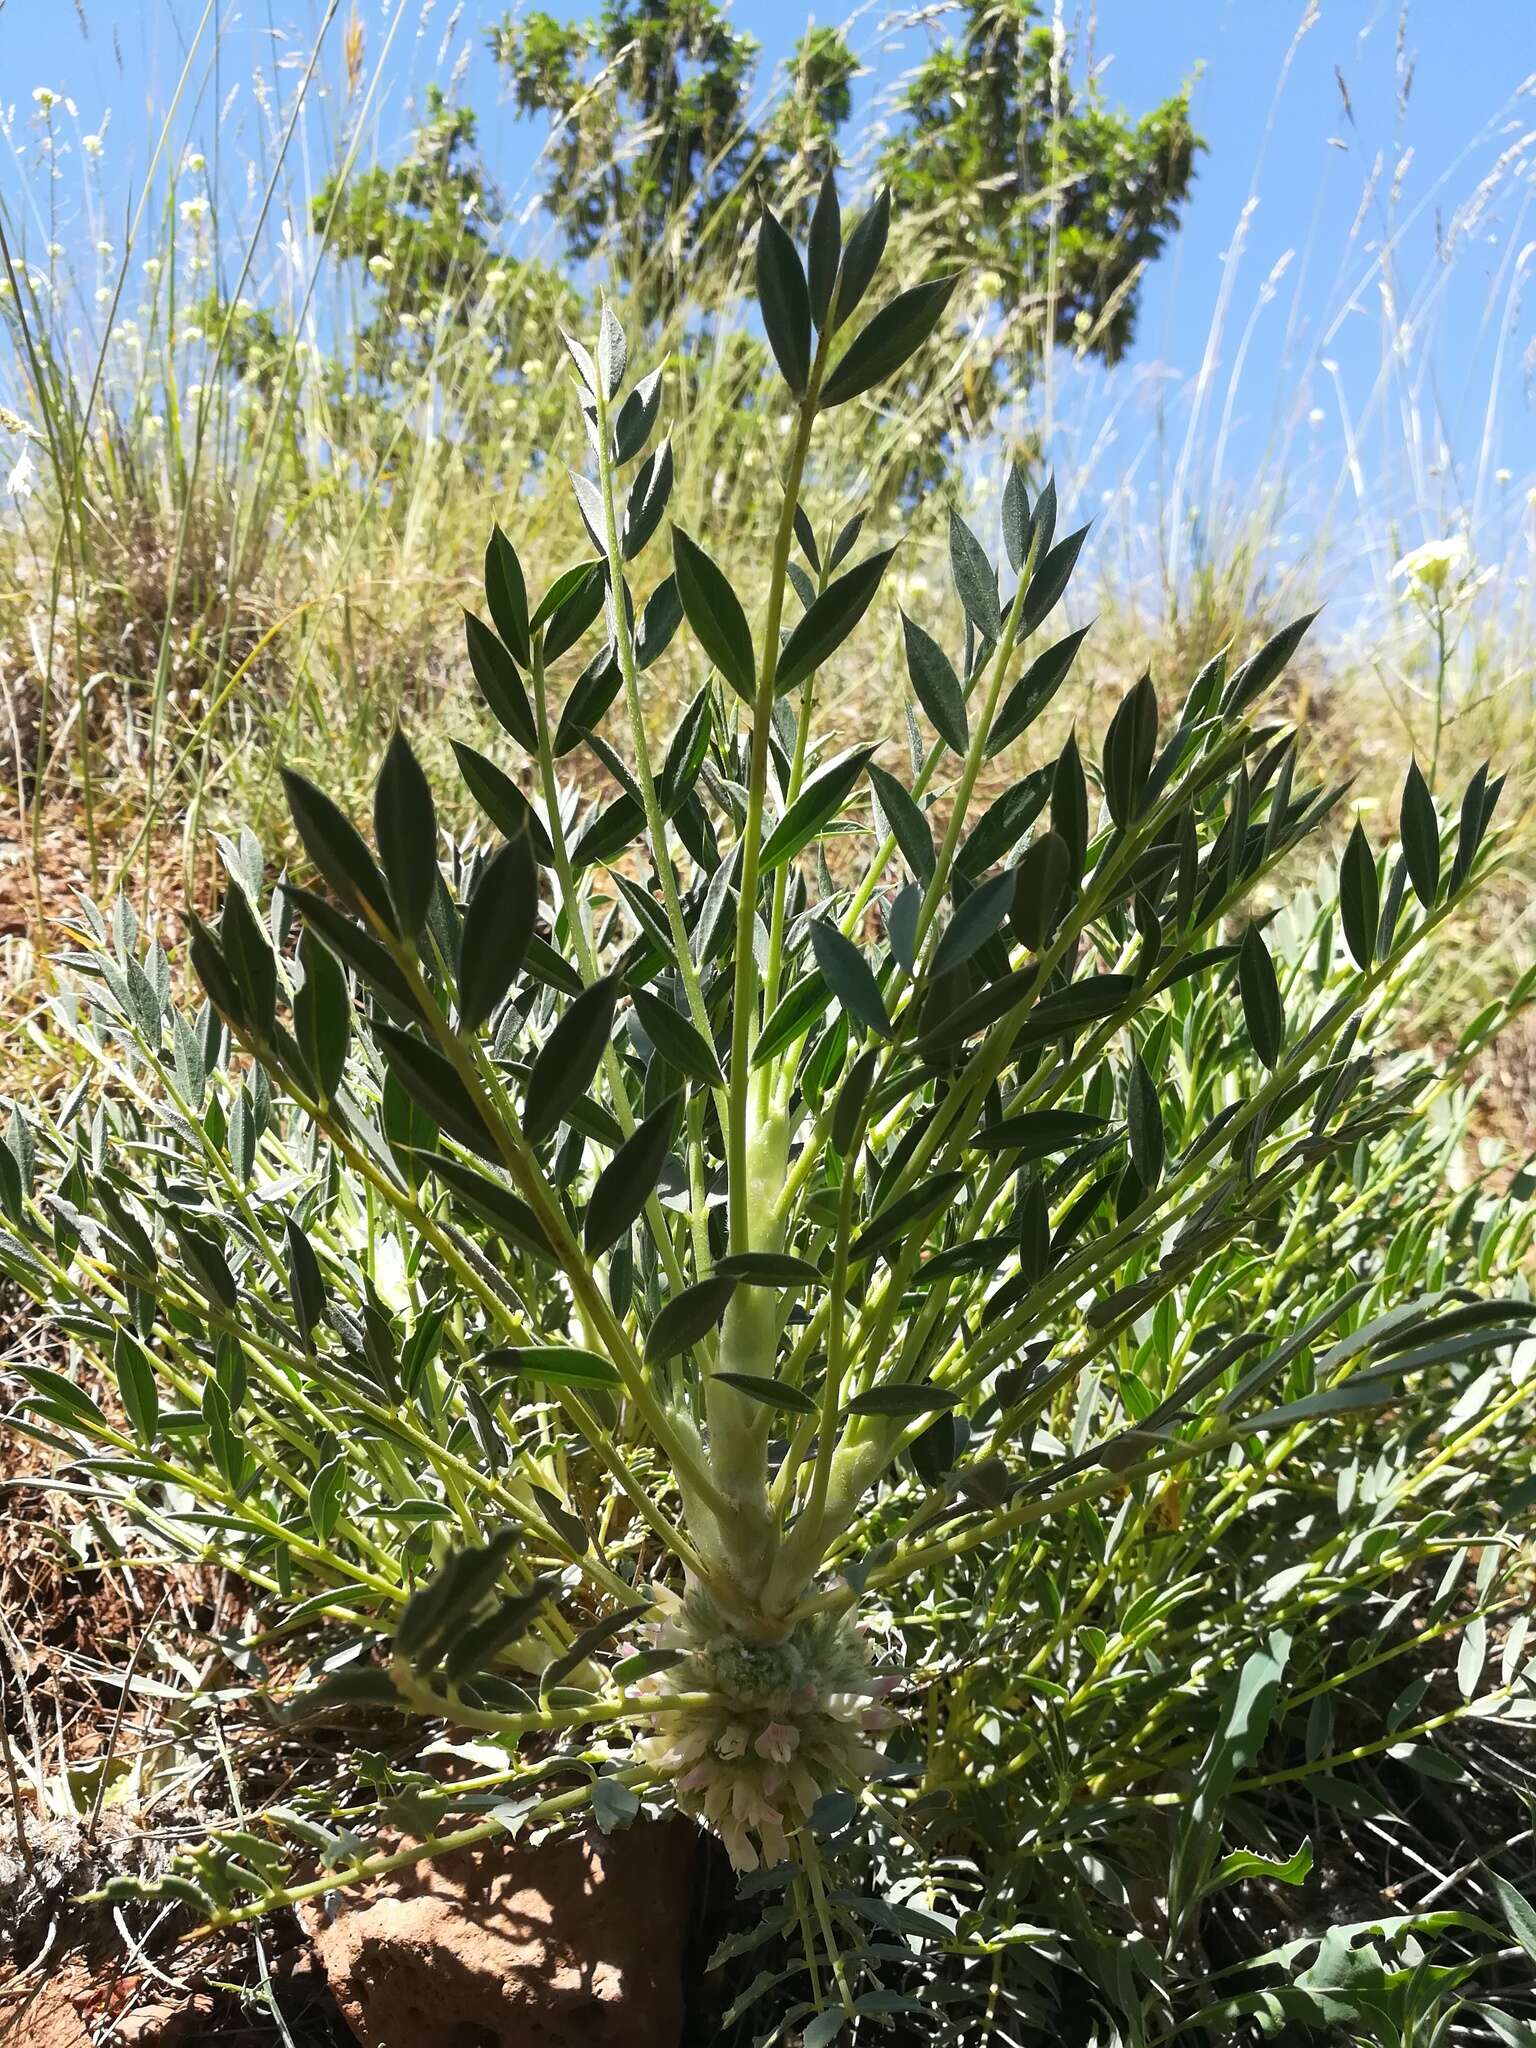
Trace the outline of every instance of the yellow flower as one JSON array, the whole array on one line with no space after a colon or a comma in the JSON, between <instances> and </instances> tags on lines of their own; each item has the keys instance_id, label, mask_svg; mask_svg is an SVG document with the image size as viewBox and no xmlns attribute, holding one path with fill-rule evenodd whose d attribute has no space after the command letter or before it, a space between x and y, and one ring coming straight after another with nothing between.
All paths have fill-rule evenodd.
<instances>
[{"instance_id":1,"label":"yellow flower","mask_svg":"<svg viewBox=\"0 0 1536 2048\"><path fill-rule=\"evenodd\" d=\"M1469 553L1466 539L1460 536L1448 536L1443 538L1426 542L1402 556L1391 571L1393 580L1404 580L1411 586L1437 595L1451 576L1465 565Z\"/></svg>"}]
</instances>

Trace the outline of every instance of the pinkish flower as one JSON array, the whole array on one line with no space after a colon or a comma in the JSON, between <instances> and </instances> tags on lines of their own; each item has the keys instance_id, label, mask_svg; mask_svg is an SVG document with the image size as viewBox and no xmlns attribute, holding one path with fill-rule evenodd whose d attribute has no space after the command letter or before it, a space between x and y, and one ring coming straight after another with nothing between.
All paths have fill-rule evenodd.
<instances>
[{"instance_id":1,"label":"pinkish flower","mask_svg":"<svg viewBox=\"0 0 1536 2048\"><path fill-rule=\"evenodd\" d=\"M757 1737L753 1746L759 1757L779 1763L788 1763L798 1746L800 1738L799 1729L787 1723L774 1722L767 1725Z\"/></svg>"}]
</instances>

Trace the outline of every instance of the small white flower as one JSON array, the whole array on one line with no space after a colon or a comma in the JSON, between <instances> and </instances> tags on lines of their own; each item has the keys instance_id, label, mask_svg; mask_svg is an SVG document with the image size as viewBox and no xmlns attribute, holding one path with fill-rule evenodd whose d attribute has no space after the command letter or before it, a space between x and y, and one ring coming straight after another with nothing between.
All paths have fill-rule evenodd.
<instances>
[{"instance_id":1,"label":"small white flower","mask_svg":"<svg viewBox=\"0 0 1536 2048\"><path fill-rule=\"evenodd\" d=\"M206 218L209 212L209 203L205 195L195 195L181 203L179 210L182 220L190 224L198 224Z\"/></svg>"},{"instance_id":2,"label":"small white flower","mask_svg":"<svg viewBox=\"0 0 1536 2048\"><path fill-rule=\"evenodd\" d=\"M86 134L82 139L82 146L89 156L98 157L103 153L104 141L103 136L99 133Z\"/></svg>"},{"instance_id":3,"label":"small white flower","mask_svg":"<svg viewBox=\"0 0 1536 2048\"><path fill-rule=\"evenodd\" d=\"M1323 408L1315 406L1310 409L1308 416L1309 423L1316 427L1324 423L1326 416Z\"/></svg>"},{"instance_id":4,"label":"small white flower","mask_svg":"<svg viewBox=\"0 0 1536 2048\"><path fill-rule=\"evenodd\" d=\"M33 89L32 98L45 114L51 111L61 96L48 86L40 85Z\"/></svg>"},{"instance_id":5,"label":"small white flower","mask_svg":"<svg viewBox=\"0 0 1536 2048\"><path fill-rule=\"evenodd\" d=\"M150 257L143 262L143 273L151 283L157 282L161 274L162 268L162 259L155 257Z\"/></svg>"},{"instance_id":6,"label":"small white flower","mask_svg":"<svg viewBox=\"0 0 1536 2048\"><path fill-rule=\"evenodd\" d=\"M196 174L203 172L206 167L206 159L203 154L195 152L188 155L185 161L185 168L189 173Z\"/></svg>"},{"instance_id":7,"label":"small white flower","mask_svg":"<svg viewBox=\"0 0 1536 2048\"><path fill-rule=\"evenodd\" d=\"M1402 556L1391 571L1393 581L1406 581L1410 587L1438 594L1452 575L1466 564L1469 551L1465 538L1454 535L1426 542Z\"/></svg>"},{"instance_id":8,"label":"small white flower","mask_svg":"<svg viewBox=\"0 0 1536 2048\"><path fill-rule=\"evenodd\" d=\"M36 471L29 450L24 447L9 472L7 479L7 490L14 499L24 500L34 494Z\"/></svg>"},{"instance_id":9,"label":"small white flower","mask_svg":"<svg viewBox=\"0 0 1536 2048\"><path fill-rule=\"evenodd\" d=\"M110 259L113 253L113 245L109 240L103 239L96 243L96 252L101 259Z\"/></svg>"},{"instance_id":10,"label":"small white flower","mask_svg":"<svg viewBox=\"0 0 1536 2048\"><path fill-rule=\"evenodd\" d=\"M368 269L375 279L383 279L392 273L395 267L393 260L388 254L380 252L375 254L368 259Z\"/></svg>"},{"instance_id":11,"label":"small white flower","mask_svg":"<svg viewBox=\"0 0 1536 2048\"><path fill-rule=\"evenodd\" d=\"M1495 474L1495 479L1498 484L1503 485L1507 484L1511 481L1512 473L1508 467L1500 467Z\"/></svg>"}]
</instances>

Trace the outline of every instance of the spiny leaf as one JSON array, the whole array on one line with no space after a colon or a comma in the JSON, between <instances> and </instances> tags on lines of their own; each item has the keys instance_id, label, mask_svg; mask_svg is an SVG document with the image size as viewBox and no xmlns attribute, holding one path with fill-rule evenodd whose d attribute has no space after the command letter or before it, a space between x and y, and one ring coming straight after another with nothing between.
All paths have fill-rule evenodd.
<instances>
[{"instance_id":1,"label":"spiny leaf","mask_svg":"<svg viewBox=\"0 0 1536 2048\"><path fill-rule=\"evenodd\" d=\"M1056 544L1037 565L1025 595L1020 622L1020 637L1024 638L1038 629L1063 595L1089 529L1086 525Z\"/></svg>"},{"instance_id":2,"label":"spiny leaf","mask_svg":"<svg viewBox=\"0 0 1536 2048\"><path fill-rule=\"evenodd\" d=\"M579 642L602 609L607 577L602 563L588 564L580 574L572 572L573 579L569 592L552 611L544 628L544 656L547 665L551 665Z\"/></svg>"},{"instance_id":3,"label":"spiny leaf","mask_svg":"<svg viewBox=\"0 0 1536 2048\"><path fill-rule=\"evenodd\" d=\"M1285 668L1317 614L1313 612L1303 616L1278 632L1233 673L1222 700L1222 715L1231 715L1256 701Z\"/></svg>"},{"instance_id":4,"label":"spiny leaf","mask_svg":"<svg viewBox=\"0 0 1536 2048\"><path fill-rule=\"evenodd\" d=\"M1433 908L1438 895L1441 866L1441 851L1439 821L1432 796L1415 759L1409 766L1400 806L1400 827L1404 857L1415 893L1426 909Z\"/></svg>"},{"instance_id":5,"label":"spiny leaf","mask_svg":"<svg viewBox=\"0 0 1536 2048\"><path fill-rule=\"evenodd\" d=\"M956 1392L931 1386L906 1385L902 1384L882 1385L877 1384L854 1396L844 1404L847 1413L905 1420L955 1406L960 1397Z\"/></svg>"},{"instance_id":6,"label":"spiny leaf","mask_svg":"<svg viewBox=\"0 0 1536 2048\"><path fill-rule=\"evenodd\" d=\"M154 1371L138 1344L125 1332L119 1331L114 1341L113 1354L114 1372L124 1409L137 1440L144 1446L152 1444L157 1433L159 1413L158 1391Z\"/></svg>"},{"instance_id":7,"label":"spiny leaf","mask_svg":"<svg viewBox=\"0 0 1536 2048\"><path fill-rule=\"evenodd\" d=\"M1089 628L1085 626L1069 634L1045 650L1031 663L1005 700L988 735L986 752L989 759L1027 730L1052 699L1069 672Z\"/></svg>"},{"instance_id":8,"label":"spiny leaf","mask_svg":"<svg viewBox=\"0 0 1536 2048\"><path fill-rule=\"evenodd\" d=\"M1011 910L1011 921L1020 942L1036 953L1045 947L1059 919L1062 901L1071 880L1072 856L1063 838L1056 831L1046 831L1032 841L1014 870L1015 886Z\"/></svg>"},{"instance_id":9,"label":"spiny leaf","mask_svg":"<svg viewBox=\"0 0 1536 2048\"><path fill-rule=\"evenodd\" d=\"M711 1375L712 1380L727 1386L773 1409L813 1415L819 1411L817 1401L802 1389L776 1379L737 1372L718 1372Z\"/></svg>"},{"instance_id":10,"label":"spiny leaf","mask_svg":"<svg viewBox=\"0 0 1536 2048\"><path fill-rule=\"evenodd\" d=\"M497 1158L497 1149L479 1107L456 1070L443 1055L414 1035L376 1020L373 1026L373 1035L389 1066L408 1096L424 1110L432 1122L484 1157Z\"/></svg>"},{"instance_id":11,"label":"spiny leaf","mask_svg":"<svg viewBox=\"0 0 1536 2048\"><path fill-rule=\"evenodd\" d=\"M818 331L825 325L841 257L841 213L834 174L830 166L824 174L810 223L808 246L808 294L811 312Z\"/></svg>"},{"instance_id":12,"label":"spiny leaf","mask_svg":"<svg viewBox=\"0 0 1536 2048\"><path fill-rule=\"evenodd\" d=\"M304 979L295 996L293 1006L295 1038L309 1070L325 1101L335 1095L344 1073L352 1019L351 1002L343 970L332 951L306 926L299 941L299 959Z\"/></svg>"},{"instance_id":13,"label":"spiny leaf","mask_svg":"<svg viewBox=\"0 0 1536 2048\"><path fill-rule=\"evenodd\" d=\"M1015 871L1005 869L974 888L957 907L936 946L927 970L933 976L951 972L973 956L1001 927L1008 914L1016 892Z\"/></svg>"},{"instance_id":14,"label":"spiny leaf","mask_svg":"<svg viewBox=\"0 0 1536 2048\"><path fill-rule=\"evenodd\" d=\"M1375 861L1361 824L1356 820L1341 863L1339 885L1340 916L1349 949L1359 968L1369 970L1373 961L1380 913L1379 882Z\"/></svg>"},{"instance_id":15,"label":"spiny leaf","mask_svg":"<svg viewBox=\"0 0 1536 2048\"><path fill-rule=\"evenodd\" d=\"M352 921L328 901L307 890L289 884L287 893L307 924L344 965L351 968L373 992L387 1012L402 1022L425 1021L415 996L392 956L365 928Z\"/></svg>"},{"instance_id":16,"label":"spiny leaf","mask_svg":"<svg viewBox=\"0 0 1536 2048\"><path fill-rule=\"evenodd\" d=\"M1165 1144L1163 1119L1156 1084L1139 1051L1134 1055L1128 1085L1128 1125L1131 1155L1143 1186L1149 1190L1156 1187L1162 1176Z\"/></svg>"},{"instance_id":17,"label":"spiny leaf","mask_svg":"<svg viewBox=\"0 0 1536 2048\"><path fill-rule=\"evenodd\" d=\"M1156 749L1159 710L1150 675L1144 675L1122 699L1107 728L1103 752L1104 795L1113 821L1123 827L1130 824L1145 801Z\"/></svg>"},{"instance_id":18,"label":"spiny leaf","mask_svg":"<svg viewBox=\"0 0 1536 2048\"><path fill-rule=\"evenodd\" d=\"M761 1251L724 1256L716 1262L715 1272L723 1277L730 1277L745 1285L778 1288L801 1288L807 1285L825 1286L825 1278L818 1268L808 1260L788 1254Z\"/></svg>"},{"instance_id":19,"label":"spiny leaf","mask_svg":"<svg viewBox=\"0 0 1536 2048\"><path fill-rule=\"evenodd\" d=\"M831 331L836 332L860 304L879 267L888 239L891 205L889 188L883 186L866 213L854 224L844 248L839 269L836 305Z\"/></svg>"},{"instance_id":20,"label":"spiny leaf","mask_svg":"<svg viewBox=\"0 0 1536 2048\"><path fill-rule=\"evenodd\" d=\"M535 858L544 866L553 865L553 852L544 823L520 788L497 765L466 743L455 739L451 742L464 782L479 805L508 841L527 833Z\"/></svg>"},{"instance_id":21,"label":"spiny leaf","mask_svg":"<svg viewBox=\"0 0 1536 2048\"><path fill-rule=\"evenodd\" d=\"M932 833L925 815L902 783L874 760L867 762L867 771L878 812L877 822L894 838L913 875L924 884L931 879L937 862Z\"/></svg>"},{"instance_id":22,"label":"spiny leaf","mask_svg":"<svg viewBox=\"0 0 1536 2048\"><path fill-rule=\"evenodd\" d=\"M484 576L487 602L497 633L520 665L526 669L531 665L528 600L525 580L515 549L499 525L495 525L485 553Z\"/></svg>"},{"instance_id":23,"label":"spiny leaf","mask_svg":"<svg viewBox=\"0 0 1536 2048\"><path fill-rule=\"evenodd\" d=\"M1022 571L1027 557L1030 534L1030 512L1027 488L1021 466L1016 461L1010 463L1003 494L1002 511L1002 527L1005 546L1011 566L1016 574Z\"/></svg>"},{"instance_id":24,"label":"spiny leaf","mask_svg":"<svg viewBox=\"0 0 1536 2048\"><path fill-rule=\"evenodd\" d=\"M674 461L668 436L639 469L627 496L623 515L622 556L625 561L635 560L658 528L670 499L674 482Z\"/></svg>"},{"instance_id":25,"label":"spiny leaf","mask_svg":"<svg viewBox=\"0 0 1536 2048\"><path fill-rule=\"evenodd\" d=\"M622 465L633 459L645 446L659 413L663 370L660 366L638 382L620 407L614 430L614 452L616 462Z\"/></svg>"},{"instance_id":26,"label":"spiny leaf","mask_svg":"<svg viewBox=\"0 0 1536 2048\"><path fill-rule=\"evenodd\" d=\"M596 356L596 364L602 383L603 396L610 401L616 397L623 384L627 363L627 345L623 328L609 304L605 302L601 311Z\"/></svg>"},{"instance_id":27,"label":"spiny leaf","mask_svg":"<svg viewBox=\"0 0 1536 2048\"><path fill-rule=\"evenodd\" d=\"M622 1384L621 1377L613 1365L601 1355L577 1347L550 1346L546 1347L506 1348L493 1351L484 1362L486 1366L503 1365L524 1377L556 1385L613 1387Z\"/></svg>"}]
</instances>

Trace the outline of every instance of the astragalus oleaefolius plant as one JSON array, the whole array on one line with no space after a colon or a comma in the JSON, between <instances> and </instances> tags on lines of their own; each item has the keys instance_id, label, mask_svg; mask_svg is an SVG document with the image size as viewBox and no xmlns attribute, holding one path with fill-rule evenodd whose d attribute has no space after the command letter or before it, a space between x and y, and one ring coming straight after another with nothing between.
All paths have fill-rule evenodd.
<instances>
[{"instance_id":1,"label":"astragalus oleaefolius plant","mask_svg":"<svg viewBox=\"0 0 1536 2048\"><path fill-rule=\"evenodd\" d=\"M888 214L879 200L844 237L830 182L815 207L806 262L767 212L756 255L762 320L792 400L765 603L749 618L729 562L664 520L673 474L660 365L636 372L612 315L573 357L590 446L571 483L594 550L536 598L500 529L486 551L486 612L465 620L474 677L507 738L503 764L459 743L463 779L497 835L489 846L445 846L427 780L398 732L377 779L373 846L316 786L289 774L288 801L317 885L267 880L251 835L225 846L231 877L216 932L190 917L192 964L209 999L194 1019L125 908L97 926L60 1017L99 1072L42 1127L18 1119L0 1159L8 1268L120 1390L120 1411L47 1366L25 1366L34 1429L87 1447L82 1472L162 1543L231 1564L293 1632L329 1629L328 1678L297 1706L399 1711L500 1741L506 1763L450 1786L372 1758L367 1798L223 1832L157 1882L220 1924L452 1843L585 1810L621 1826L654 1794L713 1824L741 1869L787 1864L806 1941L832 1944L813 1815L882 1774L881 1740L916 1705L861 1623L906 1582L1088 1503L1123 1502L1296 1422L1393 1402L1407 1376L1511 1339L1523 1307L1440 1294L1359 1325L1356 1289L1319 1321L1182 1347L1161 1384L1122 1387L1124 1426L1073 1433L1087 1383L1118 1372L1127 1335L1196 1301L1225 1256L1333 1156L1356 1157L1414 1104L1372 1078L1402 968L1486 867L1497 785L1479 773L1449 821L1410 769L1397 848L1379 858L1355 828L1324 941L1332 995L1296 1028L1252 906L1342 793L1302 787L1294 737L1262 712L1305 621L1232 668L1213 661L1166 714L1148 677L1124 695L1095 761L1072 740L979 807L987 764L1029 740L1085 635L1049 636L1084 535L1058 537L1055 492L1007 477L998 557L955 515L949 549L964 631L904 618L910 753L837 734L817 679L879 595L896 537L815 524L817 420L878 390L936 325L950 280L874 297ZM1186 1095L1181 1045L1195 993L1218 987L1253 1061ZM680 631L697 646L700 687L665 743L647 720L647 669ZM605 796L584 801L561 765L584 750L603 769ZM832 2011L874 1995L838 1955ZM390 1851L367 1830L405 1827L418 1844ZM891 1798L923 1796L910 1760Z\"/></svg>"}]
</instances>

